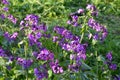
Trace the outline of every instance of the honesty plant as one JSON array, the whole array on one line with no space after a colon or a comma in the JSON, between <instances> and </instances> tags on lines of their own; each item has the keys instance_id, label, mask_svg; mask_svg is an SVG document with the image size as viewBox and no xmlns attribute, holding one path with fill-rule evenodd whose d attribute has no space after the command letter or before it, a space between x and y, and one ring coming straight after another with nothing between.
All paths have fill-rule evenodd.
<instances>
[{"instance_id":1,"label":"honesty plant","mask_svg":"<svg viewBox=\"0 0 120 80\"><path fill-rule=\"evenodd\" d=\"M4 32L2 36L0 36L4 38L3 41L0 46L0 57L4 62L5 60L6 64L0 67L1 68L5 67L5 69L8 69L9 73L5 73L5 70L0 72L4 74L1 76L5 78L3 79L19 79L20 77L20 80L27 79L25 80L33 79L40 80L47 79L45 80L52 79L56 79L54 80L60 79L64 79L66 80L68 78L72 80L74 79L77 80L83 79L84 80L94 79L98 79L98 75L91 75L94 70L91 69L93 68L84 63L86 62L89 54L89 47L92 47L94 50L94 45L98 42L102 44L102 43L105 39L107 36L108 32L105 26L99 23L95 18L99 16L97 8L93 5L92 4L88 4L85 9L80 8L80 9L75 12L70 14L69 16L69 20L67 22L68 26L74 29L75 30L67 29L69 28L59 26L59 24L53 28L53 32L49 33L49 29L47 25L45 23L41 22L40 21L40 17L35 14L28 14L24 19L19 22L18 21L19 19L14 17L12 14L9 14L9 9L7 5L11 4L6 0L2 0L1 3L2 5L6 6L2 9L5 11L0 13L1 20L3 20L7 19L13 23L14 25L19 23L19 28L18 32L11 33L7 32ZM116 64L112 62L113 56L112 57L112 52L109 52L106 56L106 60L104 60L102 65L107 67L107 69L114 70L118 69ZM114 79L116 80L120 80L119 76L115 76ZM54 53L56 48L58 53ZM53 49L49 49L49 47L52 47L53 45ZM19 73L14 71L19 70ZM48 44L44 42L49 41ZM94 53L98 51L96 51L91 52ZM13 75L17 75L14 78ZM6 41L7 45L4 44ZM112 78L112 77L108 75L108 76ZM47 46L43 45L46 44ZM102 72L102 69L98 69L101 70ZM78 34L73 34L76 33Z\"/></svg>"}]
</instances>

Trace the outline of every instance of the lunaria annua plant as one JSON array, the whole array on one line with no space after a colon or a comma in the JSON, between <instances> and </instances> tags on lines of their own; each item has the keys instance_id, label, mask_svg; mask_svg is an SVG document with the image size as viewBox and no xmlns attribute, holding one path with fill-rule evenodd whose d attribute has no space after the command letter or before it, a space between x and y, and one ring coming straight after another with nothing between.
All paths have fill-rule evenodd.
<instances>
[{"instance_id":1,"label":"lunaria annua plant","mask_svg":"<svg viewBox=\"0 0 120 80\"><path fill-rule=\"evenodd\" d=\"M45 23L39 22L40 20L39 16L32 14L27 15L20 23L20 28L18 32L15 32L11 34L9 32L5 32L2 36L4 39L3 38L3 43L0 47L0 58L6 62L5 68L11 73L15 74L17 76L11 76L12 74L8 75L3 71L2 70L3 75L2 76L6 77L3 79L16 79L21 78L21 80L24 80L26 77L26 80L33 80L31 79L41 80L45 79L47 80L51 78L57 80L61 79L65 79L66 80L68 78L72 80L75 79L75 80L79 80L84 79L82 80L91 79L97 79L98 77L99 76L95 75L91 78L90 74L94 73L86 74L93 69L84 63L87 61L87 53L91 53L88 50L89 45L90 47L95 45L97 41L99 42L103 42L107 36L108 32L105 26L97 22L95 18L96 17L98 16L98 12L97 8L93 5L92 4L88 4L85 9L80 8L80 9L75 12L70 14L67 23L70 26L68 27L72 27L76 30L70 30L65 27L62 27L58 25L53 28L53 32L52 33L48 33L48 27ZM0 16L2 20L7 19L11 21L12 23L16 24L18 19L16 18L11 14L9 14L9 8L7 7L10 3L6 0L1 0L1 4L7 6L3 8L3 11L8 13L7 14L1 13ZM115 70L117 69L117 65L112 62L113 59L112 52L109 52L106 56L106 60L104 60L104 65L109 66L107 67L111 70ZM54 47L52 48L54 49L49 49L48 47L50 43L52 43ZM113 79L118 80L120 79L120 77L118 76L114 76ZM59 49L57 53L54 53L55 49ZM6 44L8 45L4 45L4 42L8 43ZM50 42L46 43L45 42L45 40ZM43 45L47 43L48 46ZM79 34L74 34L74 33L78 33ZM92 39L92 43L91 45L91 41Z\"/></svg>"}]
</instances>

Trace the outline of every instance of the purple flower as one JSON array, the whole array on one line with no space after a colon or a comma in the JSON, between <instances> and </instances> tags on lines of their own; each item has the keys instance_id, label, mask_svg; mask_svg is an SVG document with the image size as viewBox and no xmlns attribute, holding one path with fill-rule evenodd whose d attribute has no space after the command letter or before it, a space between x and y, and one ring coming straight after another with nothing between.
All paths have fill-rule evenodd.
<instances>
[{"instance_id":1,"label":"purple flower","mask_svg":"<svg viewBox=\"0 0 120 80\"><path fill-rule=\"evenodd\" d=\"M105 31L104 29L102 35L101 40L104 40L107 36L108 35L107 28Z\"/></svg>"},{"instance_id":2,"label":"purple flower","mask_svg":"<svg viewBox=\"0 0 120 80\"><path fill-rule=\"evenodd\" d=\"M25 26L25 24L23 20L20 22L21 27L22 26Z\"/></svg>"},{"instance_id":3,"label":"purple flower","mask_svg":"<svg viewBox=\"0 0 120 80\"><path fill-rule=\"evenodd\" d=\"M36 40L37 39L41 38L42 34L39 32L37 32L35 36Z\"/></svg>"},{"instance_id":4,"label":"purple flower","mask_svg":"<svg viewBox=\"0 0 120 80\"><path fill-rule=\"evenodd\" d=\"M51 67L53 72L57 74L59 73L63 73L63 68L58 64L58 60L54 61L56 62L52 62L50 63L50 67Z\"/></svg>"},{"instance_id":5,"label":"purple flower","mask_svg":"<svg viewBox=\"0 0 120 80\"><path fill-rule=\"evenodd\" d=\"M98 16L98 11L97 10L90 13L92 14L90 15L94 16Z\"/></svg>"},{"instance_id":6,"label":"purple flower","mask_svg":"<svg viewBox=\"0 0 120 80\"><path fill-rule=\"evenodd\" d=\"M115 70L117 69L117 65L115 64L110 64L109 67L110 69Z\"/></svg>"},{"instance_id":7,"label":"purple flower","mask_svg":"<svg viewBox=\"0 0 120 80\"><path fill-rule=\"evenodd\" d=\"M70 16L72 17L72 21L74 22L78 21L78 16L76 15L72 15L74 16Z\"/></svg>"},{"instance_id":8,"label":"purple flower","mask_svg":"<svg viewBox=\"0 0 120 80\"><path fill-rule=\"evenodd\" d=\"M67 39L71 39L69 40L73 39L73 34L69 31L66 29L62 32L62 36Z\"/></svg>"},{"instance_id":9,"label":"purple flower","mask_svg":"<svg viewBox=\"0 0 120 80\"><path fill-rule=\"evenodd\" d=\"M78 26L79 26L78 22L73 22L73 24L72 22L73 26L77 27Z\"/></svg>"},{"instance_id":10,"label":"purple flower","mask_svg":"<svg viewBox=\"0 0 120 80\"><path fill-rule=\"evenodd\" d=\"M101 25L92 18L91 17L88 21L88 26L92 28L92 29L97 31L98 34L98 32L103 33L99 36L100 38L98 39L104 40L106 37L108 33L106 28L105 27ZM94 39L97 39L97 35L96 36L95 34Z\"/></svg>"},{"instance_id":11,"label":"purple flower","mask_svg":"<svg viewBox=\"0 0 120 80\"><path fill-rule=\"evenodd\" d=\"M41 48L42 44L41 42L37 42L36 44L38 48Z\"/></svg>"},{"instance_id":12,"label":"purple flower","mask_svg":"<svg viewBox=\"0 0 120 80\"><path fill-rule=\"evenodd\" d=\"M42 80L43 78L47 78L48 76L48 72L46 68L46 66L42 65L38 68L34 68L34 75L36 76L37 80Z\"/></svg>"},{"instance_id":13,"label":"purple flower","mask_svg":"<svg viewBox=\"0 0 120 80\"><path fill-rule=\"evenodd\" d=\"M106 56L107 59L111 61L112 59L112 52L109 52Z\"/></svg>"},{"instance_id":14,"label":"purple flower","mask_svg":"<svg viewBox=\"0 0 120 80\"><path fill-rule=\"evenodd\" d=\"M3 19L5 19L5 15L4 14L0 14L0 18Z\"/></svg>"},{"instance_id":15,"label":"purple flower","mask_svg":"<svg viewBox=\"0 0 120 80\"><path fill-rule=\"evenodd\" d=\"M92 18L90 18L88 22L88 26L90 26L90 27L98 32L102 31L102 28L105 28L102 26Z\"/></svg>"},{"instance_id":16,"label":"purple flower","mask_svg":"<svg viewBox=\"0 0 120 80\"><path fill-rule=\"evenodd\" d=\"M113 79L116 80L120 80L120 76L119 75L117 76L113 76Z\"/></svg>"},{"instance_id":17,"label":"purple flower","mask_svg":"<svg viewBox=\"0 0 120 80\"><path fill-rule=\"evenodd\" d=\"M84 13L84 9L80 9L77 11L79 14L83 14Z\"/></svg>"},{"instance_id":18,"label":"purple flower","mask_svg":"<svg viewBox=\"0 0 120 80\"><path fill-rule=\"evenodd\" d=\"M33 32L39 30L37 25L32 25L31 28L33 31ZM30 24L26 25L24 26L30 26L28 25Z\"/></svg>"},{"instance_id":19,"label":"purple flower","mask_svg":"<svg viewBox=\"0 0 120 80\"><path fill-rule=\"evenodd\" d=\"M11 66L6 66L7 69L10 70L12 69Z\"/></svg>"},{"instance_id":20,"label":"purple flower","mask_svg":"<svg viewBox=\"0 0 120 80\"><path fill-rule=\"evenodd\" d=\"M2 0L2 3L8 5L9 4L8 0Z\"/></svg>"},{"instance_id":21,"label":"purple flower","mask_svg":"<svg viewBox=\"0 0 120 80\"><path fill-rule=\"evenodd\" d=\"M15 32L11 35L7 32L5 32L4 35L5 38L9 41L15 40L18 35L18 34L19 33Z\"/></svg>"},{"instance_id":22,"label":"purple flower","mask_svg":"<svg viewBox=\"0 0 120 80\"><path fill-rule=\"evenodd\" d=\"M6 33L5 31L4 36L7 40L10 40L10 34L7 32Z\"/></svg>"},{"instance_id":23,"label":"purple flower","mask_svg":"<svg viewBox=\"0 0 120 80\"><path fill-rule=\"evenodd\" d=\"M38 55L38 52L35 52L35 51L31 54L35 57L39 56Z\"/></svg>"},{"instance_id":24,"label":"purple flower","mask_svg":"<svg viewBox=\"0 0 120 80\"><path fill-rule=\"evenodd\" d=\"M61 45L62 49L66 50L67 51L73 51L72 46L71 48L70 44L64 43L62 44Z\"/></svg>"},{"instance_id":25,"label":"purple flower","mask_svg":"<svg viewBox=\"0 0 120 80\"><path fill-rule=\"evenodd\" d=\"M11 36L10 38L13 40L16 39L16 38L18 35L17 31L16 33L15 31Z\"/></svg>"},{"instance_id":26,"label":"purple flower","mask_svg":"<svg viewBox=\"0 0 120 80\"><path fill-rule=\"evenodd\" d=\"M12 61L16 58L12 55L9 55L8 57L10 62L11 61Z\"/></svg>"},{"instance_id":27,"label":"purple flower","mask_svg":"<svg viewBox=\"0 0 120 80\"><path fill-rule=\"evenodd\" d=\"M76 55L74 54L70 54L70 58L71 60L75 60L76 59Z\"/></svg>"},{"instance_id":28,"label":"purple flower","mask_svg":"<svg viewBox=\"0 0 120 80\"><path fill-rule=\"evenodd\" d=\"M59 34L63 34L62 33L65 29L65 28L57 26L55 28L54 26L54 31Z\"/></svg>"},{"instance_id":29,"label":"purple flower","mask_svg":"<svg viewBox=\"0 0 120 80\"><path fill-rule=\"evenodd\" d=\"M63 73L63 68L57 65L56 65L52 66L52 68L53 72L58 74L59 73Z\"/></svg>"},{"instance_id":30,"label":"purple flower","mask_svg":"<svg viewBox=\"0 0 120 80\"><path fill-rule=\"evenodd\" d=\"M79 70L79 65L75 64L71 64L73 65L69 65L68 68L71 70L69 71L78 72Z\"/></svg>"},{"instance_id":31,"label":"purple flower","mask_svg":"<svg viewBox=\"0 0 120 80\"><path fill-rule=\"evenodd\" d=\"M17 60L18 64L22 65L23 68L26 69L30 67L32 65L33 61L34 60L29 59L31 60L26 60L22 58L18 58Z\"/></svg>"},{"instance_id":32,"label":"purple flower","mask_svg":"<svg viewBox=\"0 0 120 80\"><path fill-rule=\"evenodd\" d=\"M85 51L85 47L81 44L80 45L79 41L71 41L70 46L71 46L73 51L77 53L82 52L80 51Z\"/></svg>"},{"instance_id":33,"label":"purple flower","mask_svg":"<svg viewBox=\"0 0 120 80\"><path fill-rule=\"evenodd\" d=\"M77 57L79 60L82 59L86 60L86 54L82 51L78 53L77 52Z\"/></svg>"},{"instance_id":34,"label":"purple flower","mask_svg":"<svg viewBox=\"0 0 120 80\"><path fill-rule=\"evenodd\" d=\"M88 4L86 8L89 10L94 11L96 10L96 7L94 5L90 4Z\"/></svg>"},{"instance_id":35,"label":"purple flower","mask_svg":"<svg viewBox=\"0 0 120 80\"><path fill-rule=\"evenodd\" d=\"M7 12L8 12L9 8L8 7L4 7L3 10Z\"/></svg>"},{"instance_id":36,"label":"purple flower","mask_svg":"<svg viewBox=\"0 0 120 80\"><path fill-rule=\"evenodd\" d=\"M62 27L56 26L55 28L54 26L54 31L58 34L59 34L63 37L70 40L78 39L78 36L73 35L72 32L71 32L68 30Z\"/></svg>"},{"instance_id":37,"label":"purple flower","mask_svg":"<svg viewBox=\"0 0 120 80\"><path fill-rule=\"evenodd\" d=\"M5 50L3 50L0 46L0 57L6 57L8 55L5 54Z\"/></svg>"},{"instance_id":38,"label":"purple flower","mask_svg":"<svg viewBox=\"0 0 120 80\"><path fill-rule=\"evenodd\" d=\"M58 36L53 36L53 42L56 42L58 40Z\"/></svg>"},{"instance_id":39,"label":"purple flower","mask_svg":"<svg viewBox=\"0 0 120 80\"><path fill-rule=\"evenodd\" d=\"M99 35L96 33L97 34L93 35L93 39L96 40L98 40L99 39Z\"/></svg>"},{"instance_id":40,"label":"purple flower","mask_svg":"<svg viewBox=\"0 0 120 80\"><path fill-rule=\"evenodd\" d=\"M47 25L46 27L45 23L43 23L39 25L38 28L40 30L46 32L47 30Z\"/></svg>"},{"instance_id":41,"label":"purple flower","mask_svg":"<svg viewBox=\"0 0 120 80\"><path fill-rule=\"evenodd\" d=\"M33 34L29 34L28 37L30 46L33 46L37 41L37 40Z\"/></svg>"},{"instance_id":42,"label":"purple flower","mask_svg":"<svg viewBox=\"0 0 120 80\"><path fill-rule=\"evenodd\" d=\"M37 25L38 23L39 17L37 15L31 14L29 16L28 14L24 20L28 22L30 26L31 25Z\"/></svg>"},{"instance_id":43,"label":"purple flower","mask_svg":"<svg viewBox=\"0 0 120 80\"><path fill-rule=\"evenodd\" d=\"M92 27L90 28L94 27L94 26L96 23L96 21L92 18L91 17L88 21L88 26Z\"/></svg>"},{"instance_id":44,"label":"purple flower","mask_svg":"<svg viewBox=\"0 0 120 80\"><path fill-rule=\"evenodd\" d=\"M38 60L53 60L54 58L54 54L49 51L50 50L44 49L42 50L41 50L37 57Z\"/></svg>"},{"instance_id":45,"label":"purple flower","mask_svg":"<svg viewBox=\"0 0 120 80\"><path fill-rule=\"evenodd\" d=\"M43 34L42 36L45 38L50 38L51 36L51 34Z\"/></svg>"},{"instance_id":46,"label":"purple flower","mask_svg":"<svg viewBox=\"0 0 120 80\"><path fill-rule=\"evenodd\" d=\"M72 22L73 21L69 20L68 19L67 24L71 24Z\"/></svg>"},{"instance_id":47,"label":"purple flower","mask_svg":"<svg viewBox=\"0 0 120 80\"><path fill-rule=\"evenodd\" d=\"M10 14L10 16L9 14L7 18L13 23L16 24L17 22L17 17L16 19L13 15Z\"/></svg>"}]
</instances>

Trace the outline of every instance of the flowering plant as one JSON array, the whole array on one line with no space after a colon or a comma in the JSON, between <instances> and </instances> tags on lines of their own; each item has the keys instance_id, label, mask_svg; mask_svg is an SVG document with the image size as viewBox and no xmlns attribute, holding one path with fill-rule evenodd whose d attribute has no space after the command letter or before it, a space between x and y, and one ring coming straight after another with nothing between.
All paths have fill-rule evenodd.
<instances>
[{"instance_id":1,"label":"flowering plant","mask_svg":"<svg viewBox=\"0 0 120 80\"><path fill-rule=\"evenodd\" d=\"M103 74L101 71L105 72L107 68L108 71L109 69L108 73L117 69L117 65L116 64L111 61L113 61L112 52L109 52L106 56L106 58L100 55L99 56L96 47L97 42L102 44L107 36L108 32L106 27L98 22L96 18L99 14L98 10L94 5L90 4L87 5L85 10L81 8L75 12L70 14L67 22L67 26L62 27L58 25L53 28L52 27L52 32L49 31L49 26L45 23L40 21L40 17L38 15L34 14L28 14L24 19L19 22L19 19L14 17L12 14L9 14L9 8L7 7L10 3L10 2L6 0L1 0L1 4L5 6L3 9L4 12L1 12L1 21L5 21L6 20L11 21L14 25L18 25L19 27L17 31L12 33L4 31L1 31L4 33L1 33L0 37L2 37L1 41L0 42L0 58L2 62L1 67L0 65L2 76L1 80L2 79L11 79L15 80L18 79L22 80L24 79L29 80L33 79L34 80L46 80L51 79L56 80L63 79L78 80L83 79L81 80L98 79L109 79L113 77L110 75L104 75L103 77L99 76ZM92 60L98 60L93 63L89 62L90 61L88 60L92 58L94 59ZM102 66L101 65L100 67L98 63L99 61ZM96 66L97 67L92 67L92 66ZM116 77L119 78L119 76ZM96 68L95 70L93 69Z\"/></svg>"}]
</instances>

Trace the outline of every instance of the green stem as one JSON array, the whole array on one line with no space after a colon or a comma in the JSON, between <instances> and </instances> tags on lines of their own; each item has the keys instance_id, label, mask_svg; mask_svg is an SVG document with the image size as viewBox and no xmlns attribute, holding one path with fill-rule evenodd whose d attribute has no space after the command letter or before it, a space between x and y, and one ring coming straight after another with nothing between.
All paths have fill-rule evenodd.
<instances>
[{"instance_id":1,"label":"green stem","mask_svg":"<svg viewBox=\"0 0 120 80\"><path fill-rule=\"evenodd\" d=\"M86 26L86 23L87 17L86 15L83 23L83 26L81 31L82 33L80 41L80 44L82 42L84 35L86 28L85 30Z\"/></svg>"},{"instance_id":2,"label":"green stem","mask_svg":"<svg viewBox=\"0 0 120 80\"><path fill-rule=\"evenodd\" d=\"M25 59L27 59L27 44L26 42L24 47L25 53ZM28 80L28 69L25 70L26 74L26 80Z\"/></svg>"},{"instance_id":3,"label":"green stem","mask_svg":"<svg viewBox=\"0 0 120 80\"><path fill-rule=\"evenodd\" d=\"M82 42L84 35L84 31L81 36L80 43Z\"/></svg>"}]
</instances>

